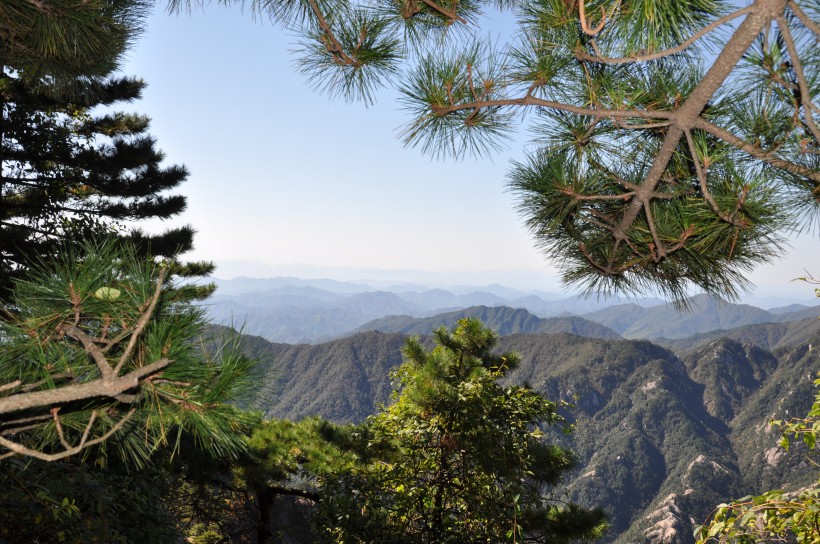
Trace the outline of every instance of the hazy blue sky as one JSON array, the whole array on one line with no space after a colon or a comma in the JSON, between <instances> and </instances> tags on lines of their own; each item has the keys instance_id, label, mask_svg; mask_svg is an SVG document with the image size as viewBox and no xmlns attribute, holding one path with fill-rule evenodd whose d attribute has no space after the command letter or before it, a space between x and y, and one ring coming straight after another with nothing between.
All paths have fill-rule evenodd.
<instances>
[{"instance_id":1,"label":"hazy blue sky","mask_svg":"<svg viewBox=\"0 0 820 544\"><path fill-rule=\"evenodd\" d=\"M181 191L188 195L189 209L178 223L191 223L198 231L194 257L218 262L217 277L237 275L259 276L299 270L280 266L302 264L336 268L405 269L445 272L455 281L459 271L472 271L464 280L546 288L557 286L556 273L533 245L514 208L513 198L505 192L505 175L510 160L523 158L522 144L514 143L510 150L482 160L433 161L398 141L397 132L407 119L393 89L383 92L373 107L331 99L313 89L295 72L293 54L298 38L267 22L254 21L249 13L213 5L189 15L170 16L157 9L136 49L132 51L123 71L144 78L148 84L143 100L130 108L152 117L152 131L170 162L185 164L193 173ZM805 268L820 275L820 246L816 237L803 236L788 258L753 275L762 291L808 293L806 287L789 285L789 279L802 274Z\"/></svg>"}]
</instances>

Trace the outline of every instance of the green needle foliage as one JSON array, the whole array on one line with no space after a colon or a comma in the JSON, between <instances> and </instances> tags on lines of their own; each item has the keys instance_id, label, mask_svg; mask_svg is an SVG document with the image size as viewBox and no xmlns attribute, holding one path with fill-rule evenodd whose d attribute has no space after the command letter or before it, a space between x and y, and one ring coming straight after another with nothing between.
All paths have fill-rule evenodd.
<instances>
[{"instance_id":1,"label":"green needle foliage","mask_svg":"<svg viewBox=\"0 0 820 544\"><path fill-rule=\"evenodd\" d=\"M118 112L92 114L92 109L138 99L145 85L141 80L130 78L74 80L72 93L57 91L53 85L33 85L17 75L0 73L0 103L4 107L0 127L0 260L0 287L8 288L10 279L18 275L33 256L55 255L65 240L81 240L115 233L138 242L145 250L157 255L169 256L192 249L194 230L189 227L176 228L154 237L127 231L127 224L152 218L166 219L182 213L186 206L185 196L168 193L187 179L188 171L180 165L163 166L164 154L156 148L156 142L148 133L149 119L141 115Z\"/></svg>"},{"instance_id":2,"label":"green needle foliage","mask_svg":"<svg viewBox=\"0 0 820 544\"><path fill-rule=\"evenodd\" d=\"M320 507L326 539L336 542L453 543L476 542L566 542L599 536L604 528L603 514L597 510L589 511L563 501L558 493L551 490L573 463L570 453L543 441L543 426L564 424L556 405L526 386L506 386L498 383L519 361L514 353L499 355L490 353L498 337L474 318L460 321L452 334L443 328L435 332L436 348L427 353L417 340L409 340L405 348L406 362L395 372L397 387L393 404L368 421L368 443L363 465L326 482Z\"/></svg>"},{"instance_id":3,"label":"green needle foliage","mask_svg":"<svg viewBox=\"0 0 820 544\"><path fill-rule=\"evenodd\" d=\"M152 3L150 0L50 0L46 1L28 0L4 0L0 5L0 66L11 66L33 82L45 76L62 79L83 76L108 74L116 68L125 51L142 30L142 25Z\"/></svg>"},{"instance_id":4,"label":"green needle foliage","mask_svg":"<svg viewBox=\"0 0 820 544\"><path fill-rule=\"evenodd\" d=\"M248 420L232 403L250 390L252 362L231 345L213 351L219 358L208 355L202 347L206 324L201 308L192 305L186 289L179 290L169 277L170 265L138 256L135 250L105 243L84 245L81 249L66 248L61 261L33 266L27 280L15 282L14 298L0 324L0 458L19 455L50 461L78 454L94 447L107 445L139 464L158 447L175 442L182 433L215 455L232 455L243 448L241 433Z\"/></svg>"},{"instance_id":5,"label":"green needle foliage","mask_svg":"<svg viewBox=\"0 0 820 544\"><path fill-rule=\"evenodd\" d=\"M538 246L561 267L564 281L595 293L654 291L681 303L692 288L732 300L749 287L747 272L783 253L785 234L815 225L820 197L820 8L815 0L690 0L505 0L501 1L401 0L252 0L252 9L305 36L301 68L316 86L349 99L372 100L375 88L397 80L410 120L402 133L405 143L435 157L483 156L503 145L525 117L534 135L525 160L513 165L508 181L521 213ZM518 22L516 31L492 42L482 34L481 17L494 10L509 10ZM171 10L196 1L170 0Z\"/></svg>"}]
</instances>

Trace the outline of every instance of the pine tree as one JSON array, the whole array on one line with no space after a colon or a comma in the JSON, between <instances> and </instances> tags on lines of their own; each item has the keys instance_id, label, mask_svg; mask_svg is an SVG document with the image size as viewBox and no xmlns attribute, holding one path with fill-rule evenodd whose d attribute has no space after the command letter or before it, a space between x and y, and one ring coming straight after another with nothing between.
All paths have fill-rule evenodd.
<instances>
[{"instance_id":1,"label":"pine tree","mask_svg":"<svg viewBox=\"0 0 820 544\"><path fill-rule=\"evenodd\" d=\"M416 338L409 340L405 348L406 362L395 372L397 387L392 404L368 421L368 443L364 468L347 472L325 483L321 505L325 535L332 541L343 543L384 542L402 543L529 542L568 542L600 536L604 526L602 512L567 503L557 491L549 491L573 465L571 453L560 447L546 443L543 437L543 426L563 424L557 405L528 387L503 385L498 382L519 363L515 353L492 354L498 336L475 319L460 320L452 334L443 327L434 333L437 347L428 353Z\"/></svg>"},{"instance_id":2,"label":"pine tree","mask_svg":"<svg viewBox=\"0 0 820 544\"><path fill-rule=\"evenodd\" d=\"M179 166L162 166L163 154L156 149L156 142L147 134L148 118L139 115L119 113L91 114L91 108L135 100L145 84L134 78L76 80L71 91L54 93L48 86L34 85L7 72L0 77L0 99L3 105L3 116L0 128L0 164L2 168L2 188L0 204L0 285L8 287L8 280L34 256L52 255L64 239L81 240L103 235L136 238L154 254L168 256L192 249L193 230L189 227L177 228L155 238L127 232L126 224L144 219L173 217L185 209L185 196L164 194L188 178L186 168Z\"/></svg>"},{"instance_id":3,"label":"pine tree","mask_svg":"<svg viewBox=\"0 0 820 544\"><path fill-rule=\"evenodd\" d=\"M0 460L17 454L51 462L106 446L140 465L155 449L177 440L184 433L199 446L215 454L230 455L244 448L242 432L251 418L232 404L250 390L252 361L243 356L235 343L213 342L212 349L205 350L206 323L202 309L192 304L186 292L175 288L172 263L141 256L131 248L111 241L100 244L74 244L63 246L59 259L31 267L25 279L15 281L13 295L0 326Z\"/></svg>"},{"instance_id":4,"label":"pine tree","mask_svg":"<svg viewBox=\"0 0 820 544\"><path fill-rule=\"evenodd\" d=\"M52 80L70 80L76 76L104 75L114 71L128 47L140 34L144 20L152 3L150 0L85 0L81 2L74 0L4 0L0 5L0 66L11 67L23 74L32 82L46 76Z\"/></svg>"},{"instance_id":5,"label":"pine tree","mask_svg":"<svg viewBox=\"0 0 820 544\"><path fill-rule=\"evenodd\" d=\"M501 0L492 2L440 0L380 0L373 2L306 0L298 2L253 2L254 8L304 36L300 69L318 87L349 99L371 100L376 88L399 77L404 104L412 117L402 133L406 143L438 158L482 155L503 146L519 120L530 115L534 137L527 159L513 166L509 179L525 223L546 255L561 267L564 281L597 293L655 291L682 302L691 287L722 297L735 298L748 286L747 271L782 254L785 233L811 227L820 208L820 6L812 0L750 0L743 5L727 0L658 1L634 0ZM484 38L480 18L493 8L510 11L518 21L517 32L501 40ZM171 0L171 8L187 2Z\"/></svg>"}]
</instances>

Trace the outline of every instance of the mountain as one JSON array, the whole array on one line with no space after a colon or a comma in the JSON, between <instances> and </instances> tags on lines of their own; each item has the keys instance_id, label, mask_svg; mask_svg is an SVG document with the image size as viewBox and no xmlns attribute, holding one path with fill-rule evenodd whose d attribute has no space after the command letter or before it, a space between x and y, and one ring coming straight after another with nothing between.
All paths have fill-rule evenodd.
<instances>
[{"instance_id":1,"label":"mountain","mask_svg":"<svg viewBox=\"0 0 820 544\"><path fill-rule=\"evenodd\" d=\"M216 295L203 304L212 322L231 326L243 323L247 330L275 342L318 342L351 333L371 321L389 316L404 315L415 318L424 318L477 306L523 309L540 318L579 316L610 329L625 337L675 340L713 331L730 329L747 324L789 322L820 315L820 307L795 305L777 308L772 313L753 306L718 302L703 295L691 298L691 311L682 313L656 298L638 299L601 298L578 296L563 297L550 293L511 289L498 285L479 287L455 286L449 289L428 289L415 284L395 284L378 287L364 283L343 282L325 279L303 279L291 277L278 277L268 279L242 278L219 280ZM576 320L543 329L525 329L530 332L571 332L584 335L611 337L587 324Z\"/></svg>"},{"instance_id":2,"label":"mountain","mask_svg":"<svg viewBox=\"0 0 820 544\"><path fill-rule=\"evenodd\" d=\"M417 312L413 305L394 294L380 291L358 293L347 296L327 294L317 295L315 291L310 291L312 296L294 294L286 295L274 291L275 294L246 294L229 297L215 297L203 304L211 321L217 324L241 327L246 333L261 336L272 341L295 343L315 342L339 336L375 318L394 313Z\"/></svg>"},{"instance_id":3,"label":"mountain","mask_svg":"<svg viewBox=\"0 0 820 544\"><path fill-rule=\"evenodd\" d=\"M806 308L793 312L775 314L756 307L744 304L733 304L717 300L707 295L699 295L688 299L689 309L681 311L669 304L661 305L647 308L632 304L614 306L583 315L587 319L604 325L616 331L626 338L641 338L652 339L657 338L676 339L689 337L696 334L731 329L745 325L773 322L797 321L820 312L819 308Z\"/></svg>"},{"instance_id":4,"label":"mountain","mask_svg":"<svg viewBox=\"0 0 820 544\"><path fill-rule=\"evenodd\" d=\"M502 335L522 333L553 333L564 332L596 338L620 338L616 332L606 327L579 317L540 318L523 309L499 307L475 306L469 308L441 314L426 318L415 318L408 316L389 316L369 322L358 328L355 332L371 331L396 332L408 335L430 334L434 330L442 326L451 327L460 319L467 317L479 318L486 325Z\"/></svg>"},{"instance_id":5,"label":"mountain","mask_svg":"<svg viewBox=\"0 0 820 544\"><path fill-rule=\"evenodd\" d=\"M757 346L767 350L807 343L810 339L820 333L820 320L815 316L810 318L792 322L764 323L739 327L734 329L709 332L695 335L686 338L673 340L661 338L653 339L653 342L676 351L688 351L721 338L727 338Z\"/></svg>"},{"instance_id":6,"label":"mountain","mask_svg":"<svg viewBox=\"0 0 820 544\"><path fill-rule=\"evenodd\" d=\"M810 378L817 371L820 334L816 332L805 341L771 350L729 338L715 339L678 354L647 341L590 338L569 334L509 334L500 338L498 351L515 350L522 354L522 364L508 379L528 383L552 400L565 400L576 406L565 413L576 430L568 436L551 429L548 439L565 444L577 454L577 469L565 485L568 498L589 506L602 505L610 515L611 531L604 541L625 544L629 542L692 543L692 531L719 502L772 488L797 489L817 474L804 464L804 449L795 446L787 453L777 448L778 433L768 425L769 418L806 413L814 394ZM314 414L339 422L361 421L390 399L390 370L400 364L403 334L370 331L316 345L263 344L258 338L252 341L253 354L264 359L262 368L275 383L276 396L261 406L271 417L299 418ZM504 315L522 329L539 319L513 309L477 309ZM783 325L799 329L802 323ZM786 330L780 337L793 336Z\"/></svg>"}]
</instances>

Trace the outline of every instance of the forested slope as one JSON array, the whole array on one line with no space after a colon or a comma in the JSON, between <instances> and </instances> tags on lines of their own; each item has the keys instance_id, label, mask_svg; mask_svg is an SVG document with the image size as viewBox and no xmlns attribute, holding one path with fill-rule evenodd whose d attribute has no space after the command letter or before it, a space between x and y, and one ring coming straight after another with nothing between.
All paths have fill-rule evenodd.
<instances>
[{"instance_id":1,"label":"forested slope","mask_svg":"<svg viewBox=\"0 0 820 544\"><path fill-rule=\"evenodd\" d=\"M766 424L772 415L799 414L809 406L812 396L811 376L818 370L819 333L802 343L769 351L751 343L728 339L713 340L691 351L676 353L646 341L589 338L565 334L516 334L501 337L498 351L515 350L523 355L522 365L509 379L529 383L550 398L570 401L577 407L567 414L577 428L569 437L557 434L549 439L566 442L577 454L578 466L569 485L570 498L587 505L602 505L610 514L612 525L609 541L692 542L692 530L720 501L774 487L797 487L812 478L813 470L805 466L800 450L785 454L777 450L778 435ZM298 418L316 414L338 422L361 421L390 399L390 370L400 363L403 334L370 332L318 345L268 344L265 352L275 379L277 395L264 407L270 417ZM258 356L264 344L253 345ZM782 330L781 338L793 334Z\"/></svg>"}]
</instances>

